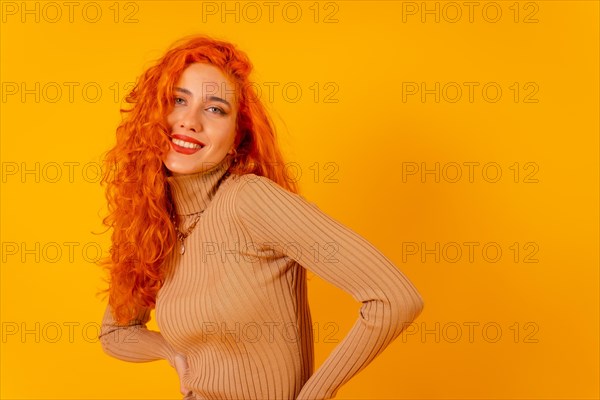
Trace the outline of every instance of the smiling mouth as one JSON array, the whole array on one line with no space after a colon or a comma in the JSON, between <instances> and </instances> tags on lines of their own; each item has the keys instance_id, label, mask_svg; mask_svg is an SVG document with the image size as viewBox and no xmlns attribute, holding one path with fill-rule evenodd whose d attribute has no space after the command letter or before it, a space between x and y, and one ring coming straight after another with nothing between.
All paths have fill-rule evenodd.
<instances>
[{"instance_id":1,"label":"smiling mouth","mask_svg":"<svg viewBox=\"0 0 600 400\"><path fill-rule=\"evenodd\" d=\"M203 146L195 143L185 141L181 139L176 138L172 138L171 141L178 146L189 149L200 149L205 146Z\"/></svg>"},{"instance_id":2,"label":"smiling mouth","mask_svg":"<svg viewBox=\"0 0 600 400\"><path fill-rule=\"evenodd\" d=\"M178 153L185 155L190 155L194 154L204 148L205 144L193 138L187 136L175 134L171 136L171 145L172 149Z\"/></svg>"}]
</instances>

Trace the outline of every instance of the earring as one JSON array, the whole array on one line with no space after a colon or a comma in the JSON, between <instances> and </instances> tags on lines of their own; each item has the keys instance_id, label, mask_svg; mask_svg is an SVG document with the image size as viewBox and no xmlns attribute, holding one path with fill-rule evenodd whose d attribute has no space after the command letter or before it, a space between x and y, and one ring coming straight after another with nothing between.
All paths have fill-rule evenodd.
<instances>
[{"instance_id":1,"label":"earring","mask_svg":"<svg viewBox=\"0 0 600 400\"><path fill-rule=\"evenodd\" d=\"M237 158L238 152L237 154L237 150L234 146L234 148L232 148L233 152L233 154L231 154L234 163L237 163Z\"/></svg>"}]
</instances>

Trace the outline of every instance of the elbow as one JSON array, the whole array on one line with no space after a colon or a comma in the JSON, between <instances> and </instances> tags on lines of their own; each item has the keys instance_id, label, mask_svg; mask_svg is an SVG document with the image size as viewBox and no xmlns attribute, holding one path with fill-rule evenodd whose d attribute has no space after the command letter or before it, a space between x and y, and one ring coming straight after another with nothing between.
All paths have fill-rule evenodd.
<instances>
[{"instance_id":1,"label":"elbow","mask_svg":"<svg viewBox=\"0 0 600 400\"><path fill-rule=\"evenodd\" d=\"M112 356L110 349L110 344L106 333L103 334L102 332L98 337L101 347L104 353Z\"/></svg>"},{"instance_id":2,"label":"elbow","mask_svg":"<svg viewBox=\"0 0 600 400\"><path fill-rule=\"evenodd\" d=\"M398 291L401 302L402 301L403 305L406 310L404 311L407 322L411 322L415 320L422 312L424 308L424 301L422 295L412 283L408 282L408 287L404 286L403 291Z\"/></svg>"},{"instance_id":3,"label":"elbow","mask_svg":"<svg viewBox=\"0 0 600 400\"><path fill-rule=\"evenodd\" d=\"M424 307L424 302L420 296L413 296L408 300L404 299L402 304L396 304L396 308L401 308L403 309L398 309L396 315L399 315L398 320L399 323L410 323L416 319L422 312Z\"/></svg>"},{"instance_id":4,"label":"elbow","mask_svg":"<svg viewBox=\"0 0 600 400\"><path fill-rule=\"evenodd\" d=\"M422 313L424 306L424 302L419 293L415 289L414 293L409 296L404 291L404 296L400 293L392 298L390 306L391 311L390 326L391 330L395 333L394 337L399 334L411 324Z\"/></svg>"},{"instance_id":5,"label":"elbow","mask_svg":"<svg viewBox=\"0 0 600 400\"><path fill-rule=\"evenodd\" d=\"M103 352L112 357L115 357L115 353L113 351L113 345L115 341L115 335L117 330L113 329L114 330L106 329L101 329L100 333L98 337Z\"/></svg>"},{"instance_id":6,"label":"elbow","mask_svg":"<svg viewBox=\"0 0 600 400\"><path fill-rule=\"evenodd\" d=\"M424 301L420 293L415 289L414 290L414 295L412 299L412 310L414 314L413 319L412 317L413 320L417 318L422 312L424 308Z\"/></svg>"},{"instance_id":7,"label":"elbow","mask_svg":"<svg viewBox=\"0 0 600 400\"><path fill-rule=\"evenodd\" d=\"M101 341L101 345L103 352L107 355L111 357L115 357L110 348L110 345L105 342L106 341Z\"/></svg>"},{"instance_id":8,"label":"elbow","mask_svg":"<svg viewBox=\"0 0 600 400\"><path fill-rule=\"evenodd\" d=\"M424 302L422 298L419 294L417 294L417 298L414 299L413 311L414 315L412 319L413 320L415 320L422 312L424 308Z\"/></svg>"}]
</instances>

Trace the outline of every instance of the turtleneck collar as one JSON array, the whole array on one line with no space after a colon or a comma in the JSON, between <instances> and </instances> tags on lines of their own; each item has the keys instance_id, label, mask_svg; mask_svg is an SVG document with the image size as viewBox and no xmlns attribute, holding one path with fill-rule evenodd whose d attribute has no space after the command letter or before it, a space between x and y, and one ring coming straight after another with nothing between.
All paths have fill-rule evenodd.
<instances>
[{"instance_id":1,"label":"turtleneck collar","mask_svg":"<svg viewBox=\"0 0 600 400\"><path fill-rule=\"evenodd\" d=\"M223 160L207 170L192 174L168 176L167 179L175 206L176 213L179 215L187 215L197 213L204 210L208 205L214 196L223 180L226 176L229 168L232 163L232 156L227 154Z\"/></svg>"}]
</instances>

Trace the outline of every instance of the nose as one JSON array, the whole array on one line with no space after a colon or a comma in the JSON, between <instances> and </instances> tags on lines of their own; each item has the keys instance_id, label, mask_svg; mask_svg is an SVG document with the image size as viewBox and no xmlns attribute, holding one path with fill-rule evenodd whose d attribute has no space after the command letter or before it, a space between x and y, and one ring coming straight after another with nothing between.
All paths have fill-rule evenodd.
<instances>
[{"instance_id":1,"label":"nose","mask_svg":"<svg viewBox=\"0 0 600 400\"><path fill-rule=\"evenodd\" d=\"M179 122L179 127L185 130L189 130L194 132L198 132L202 130L202 124L198 113L193 111L194 110L190 110L183 114Z\"/></svg>"}]
</instances>

